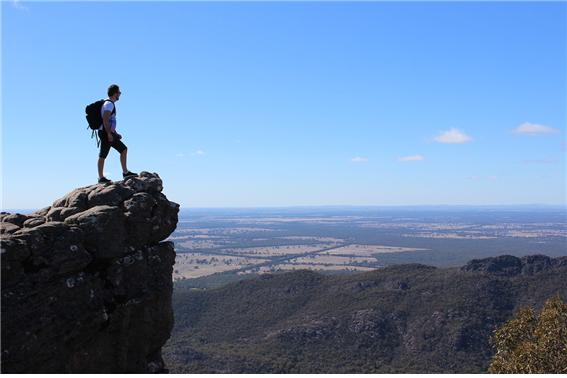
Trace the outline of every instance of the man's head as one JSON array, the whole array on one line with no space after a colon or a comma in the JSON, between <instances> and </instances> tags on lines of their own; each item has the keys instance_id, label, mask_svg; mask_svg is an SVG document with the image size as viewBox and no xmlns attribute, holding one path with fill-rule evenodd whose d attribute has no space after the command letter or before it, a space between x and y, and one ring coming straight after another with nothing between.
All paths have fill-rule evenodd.
<instances>
[{"instance_id":1,"label":"man's head","mask_svg":"<svg viewBox=\"0 0 567 378\"><path fill-rule=\"evenodd\" d=\"M121 93L118 85L114 84L113 84L108 87L108 92L107 90L108 97L114 101L118 101Z\"/></svg>"}]
</instances>

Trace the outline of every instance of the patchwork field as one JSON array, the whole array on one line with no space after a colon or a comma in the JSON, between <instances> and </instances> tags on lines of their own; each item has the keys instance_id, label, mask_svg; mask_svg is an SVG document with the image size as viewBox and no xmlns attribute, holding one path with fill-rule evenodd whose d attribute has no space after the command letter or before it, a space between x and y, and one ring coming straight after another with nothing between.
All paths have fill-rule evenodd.
<instances>
[{"instance_id":1,"label":"patchwork field","mask_svg":"<svg viewBox=\"0 0 567 378\"><path fill-rule=\"evenodd\" d=\"M365 263L363 264L377 263L377 259L373 257L343 256L339 256L323 254L314 254L312 255L290 259L289 262L294 263L307 263L317 265L348 265L356 263Z\"/></svg>"},{"instance_id":2,"label":"patchwork field","mask_svg":"<svg viewBox=\"0 0 567 378\"><path fill-rule=\"evenodd\" d=\"M243 274L258 273L262 273L282 271L286 271L304 269L316 270L339 271L349 271L353 272L360 271L366 271L375 269L377 268L363 267L359 266L337 265L324 265L302 264L274 264L276 265L263 266L257 269L252 269L240 271L236 274L243 275Z\"/></svg>"},{"instance_id":3,"label":"patchwork field","mask_svg":"<svg viewBox=\"0 0 567 378\"><path fill-rule=\"evenodd\" d=\"M443 267L464 265L470 259L506 254L521 256L531 254L544 254L550 256L567 256L567 225L565 208L533 209L499 209L487 211L474 208L460 210L448 209L367 209L353 210L347 209L312 209L218 210L192 210L181 214L178 228L169 239L174 242L177 255L174 277L178 282L194 280L201 282L226 282L242 274L304 269L345 272L376 269L393 264L418 263Z\"/></svg>"},{"instance_id":4,"label":"patchwork field","mask_svg":"<svg viewBox=\"0 0 567 378\"><path fill-rule=\"evenodd\" d=\"M238 248L227 248L220 250L220 252L238 254L236 255L257 256L268 257L293 255L309 253L332 247L328 244L316 244L314 245L288 245L264 247Z\"/></svg>"},{"instance_id":5,"label":"patchwork field","mask_svg":"<svg viewBox=\"0 0 567 378\"><path fill-rule=\"evenodd\" d=\"M338 248L325 252L330 255L341 255L364 256L372 256L375 254L392 253L411 252L415 251L426 250L427 249L421 248L398 247L394 246L374 245L368 245L353 244Z\"/></svg>"},{"instance_id":6,"label":"patchwork field","mask_svg":"<svg viewBox=\"0 0 567 378\"><path fill-rule=\"evenodd\" d=\"M173 278L175 280L201 277L217 273L236 269L255 264L266 262L266 260L243 257L239 257L228 255L206 254L192 253L177 254L174 267Z\"/></svg>"},{"instance_id":7,"label":"patchwork field","mask_svg":"<svg viewBox=\"0 0 567 378\"><path fill-rule=\"evenodd\" d=\"M476 239L480 240L485 239L496 239L496 236L481 235L470 233L463 233L459 234L455 233L417 233L413 234L404 234L401 236L408 237L430 238L445 239Z\"/></svg>"}]
</instances>

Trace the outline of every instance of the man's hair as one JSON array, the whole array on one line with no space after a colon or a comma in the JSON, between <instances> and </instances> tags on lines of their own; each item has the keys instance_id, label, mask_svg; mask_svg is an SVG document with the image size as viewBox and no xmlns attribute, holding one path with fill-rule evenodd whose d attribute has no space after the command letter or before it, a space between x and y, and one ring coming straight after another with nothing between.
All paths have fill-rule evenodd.
<instances>
[{"instance_id":1,"label":"man's hair","mask_svg":"<svg viewBox=\"0 0 567 378\"><path fill-rule=\"evenodd\" d=\"M109 97L110 97L119 92L119 86L115 84L109 85L107 93Z\"/></svg>"}]
</instances>

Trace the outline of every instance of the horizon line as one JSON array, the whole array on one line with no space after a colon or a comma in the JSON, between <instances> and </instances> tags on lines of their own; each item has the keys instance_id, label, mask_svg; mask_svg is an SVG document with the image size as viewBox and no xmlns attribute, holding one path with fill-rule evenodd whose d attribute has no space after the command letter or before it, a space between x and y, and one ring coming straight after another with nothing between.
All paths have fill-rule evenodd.
<instances>
[{"instance_id":1,"label":"horizon line","mask_svg":"<svg viewBox=\"0 0 567 378\"><path fill-rule=\"evenodd\" d=\"M516 204L419 204L403 205L399 204L387 205L351 205L347 204L337 205L291 205L269 206L180 206L180 210L196 209L197 210L220 210L224 209L231 210L243 210L266 209L306 209L329 208L414 208L445 208L449 207L458 208L476 208L499 207L505 208L522 207L531 207L562 208L567 209L567 203L560 204L552 203L520 203ZM13 213L19 211L36 211L49 206L44 206L37 208L0 208L1 212Z\"/></svg>"},{"instance_id":2,"label":"horizon line","mask_svg":"<svg viewBox=\"0 0 567 378\"><path fill-rule=\"evenodd\" d=\"M567 203L563 204L545 203L522 203L520 204L419 204L403 205L399 204L389 205L320 205L294 205L272 206L180 206L180 209L281 209L304 208L403 208L426 207L563 207L567 209Z\"/></svg>"}]
</instances>

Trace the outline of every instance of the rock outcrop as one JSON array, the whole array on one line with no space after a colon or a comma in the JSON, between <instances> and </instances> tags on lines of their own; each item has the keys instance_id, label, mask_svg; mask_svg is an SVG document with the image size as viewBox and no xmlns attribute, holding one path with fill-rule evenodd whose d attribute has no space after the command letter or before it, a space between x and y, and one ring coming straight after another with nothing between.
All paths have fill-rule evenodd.
<instances>
[{"instance_id":1,"label":"rock outcrop","mask_svg":"<svg viewBox=\"0 0 567 378\"><path fill-rule=\"evenodd\" d=\"M50 206L28 215L0 213L2 309L1 330L2 352L2 373L124 373L167 372L161 356L161 348L169 337L173 326L172 296L172 272L175 256L173 243L165 240L177 227L179 205L168 200L162 192L162 181L157 173L142 172L137 176L109 184L100 184L79 188L57 200Z\"/></svg>"},{"instance_id":2,"label":"rock outcrop","mask_svg":"<svg viewBox=\"0 0 567 378\"><path fill-rule=\"evenodd\" d=\"M474 272L483 272L489 274L507 276L526 275L530 275L544 271L554 267L563 266L567 266L567 257L550 258L544 255L537 255L525 256L520 258L509 255L502 255L500 256L472 260L460 269L463 271Z\"/></svg>"}]
</instances>

